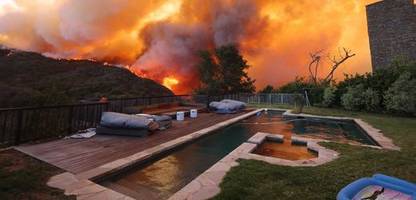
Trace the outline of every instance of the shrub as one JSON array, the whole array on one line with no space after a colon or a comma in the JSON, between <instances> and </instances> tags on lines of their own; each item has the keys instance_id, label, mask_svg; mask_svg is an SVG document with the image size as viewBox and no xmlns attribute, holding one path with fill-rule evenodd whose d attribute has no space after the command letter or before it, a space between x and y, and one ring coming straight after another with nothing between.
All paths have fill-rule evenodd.
<instances>
[{"instance_id":1,"label":"shrub","mask_svg":"<svg viewBox=\"0 0 416 200\"><path fill-rule=\"evenodd\" d=\"M347 92L346 93L342 95L341 99L342 107L343 105L345 109L350 110L359 110L364 108L365 102L363 96L363 94L365 91L364 85L360 84L356 86L351 86L347 88Z\"/></svg>"},{"instance_id":2,"label":"shrub","mask_svg":"<svg viewBox=\"0 0 416 200\"><path fill-rule=\"evenodd\" d=\"M303 110L305 103L305 99L303 95L298 93L295 93L294 100L294 105L296 109L295 110L296 113L302 113L303 111Z\"/></svg>"},{"instance_id":3,"label":"shrub","mask_svg":"<svg viewBox=\"0 0 416 200\"><path fill-rule=\"evenodd\" d=\"M379 69L372 73L368 73L361 75L358 74L354 75L346 75L344 80L337 84L337 88L335 100L335 105L342 105L341 99L344 94L348 92L348 88L358 86L356 85L362 84L366 88L370 88L377 93L380 101L380 105L378 109L383 109L387 106L383 105L386 101L384 99L384 94L397 79L404 73L410 73L412 77L416 77L416 63L398 61L393 62L390 67L383 69Z\"/></svg>"},{"instance_id":4,"label":"shrub","mask_svg":"<svg viewBox=\"0 0 416 200\"><path fill-rule=\"evenodd\" d=\"M324 91L322 105L326 107L330 107L334 105L336 96L335 91L336 93L337 88L335 87L326 87Z\"/></svg>"},{"instance_id":5,"label":"shrub","mask_svg":"<svg viewBox=\"0 0 416 200\"><path fill-rule=\"evenodd\" d=\"M416 78L412 78L410 73L405 72L397 79L387 91L384 96L385 100L385 104L387 109L392 112L404 114L411 114L416 115Z\"/></svg>"},{"instance_id":6,"label":"shrub","mask_svg":"<svg viewBox=\"0 0 416 200\"><path fill-rule=\"evenodd\" d=\"M328 86L326 83L320 83L317 85L312 82L307 80L304 78L295 77L297 78L293 81L282 86L276 90L276 92L283 93L299 93L304 94L306 89L308 95L308 99L311 104L316 105L321 103L323 98L324 89Z\"/></svg>"},{"instance_id":7,"label":"shrub","mask_svg":"<svg viewBox=\"0 0 416 200\"><path fill-rule=\"evenodd\" d=\"M381 98L379 94L374 90L370 88L368 88L362 95L363 100L364 104L365 110L370 111L376 111L380 110L381 106Z\"/></svg>"}]
</instances>

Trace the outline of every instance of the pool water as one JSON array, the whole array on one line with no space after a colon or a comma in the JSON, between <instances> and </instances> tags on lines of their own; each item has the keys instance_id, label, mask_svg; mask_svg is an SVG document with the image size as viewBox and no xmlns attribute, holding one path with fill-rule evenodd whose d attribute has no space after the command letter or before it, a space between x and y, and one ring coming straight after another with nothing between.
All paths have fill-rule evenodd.
<instances>
[{"instance_id":1,"label":"pool water","mask_svg":"<svg viewBox=\"0 0 416 200\"><path fill-rule=\"evenodd\" d=\"M280 143L275 141L267 141L267 140L257 147L253 153L266 156L279 158L289 160L295 161L296 160L303 160L310 159L318 157L317 153L308 149L306 145L294 144L289 140L284 140L284 141Z\"/></svg>"},{"instance_id":2,"label":"pool water","mask_svg":"<svg viewBox=\"0 0 416 200\"><path fill-rule=\"evenodd\" d=\"M249 118L214 132L208 135L165 154L141 164L135 168L109 178L100 184L137 199L149 200L154 199L166 199L186 185L225 156L258 132L262 132L285 135L285 138L289 138L293 134L309 137L324 138L342 142L351 141L358 143L370 144L374 144L359 127L352 122L347 122L332 120L306 119L284 119L281 112L273 111L269 111ZM297 149L291 149L293 154Z\"/></svg>"}]
</instances>

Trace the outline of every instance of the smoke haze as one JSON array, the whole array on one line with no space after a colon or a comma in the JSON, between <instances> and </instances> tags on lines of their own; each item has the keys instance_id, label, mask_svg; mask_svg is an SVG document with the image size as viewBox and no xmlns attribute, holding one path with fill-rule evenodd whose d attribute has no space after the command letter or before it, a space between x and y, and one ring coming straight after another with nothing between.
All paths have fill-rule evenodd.
<instances>
[{"instance_id":1,"label":"smoke haze","mask_svg":"<svg viewBox=\"0 0 416 200\"><path fill-rule=\"evenodd\" d=\"M345 64L336 75L338 79L343 77L343 73L362 73L371 70L365 12L365 1L355 0L316 0L312 1L302 0L210 0L153 0L149 1L133 0L0 0L0 43L13 48L39 52L52 57L75 59L91 59L123 65L140 75L151 78L162 83L167 78L179 80L177 84L169 86L177 93L188 92L199 83L195 66L198 61L197 51L233 43L237 44L251 66L248 74L257 80L256 84L259 89L267 84L277 85L290 81L296 76L307 76L308 53L323 49L327 52L337 53L337 47L348 47L358 55ZM321 67L322 72L328 71Z\"/></svg>"}]
</instances>

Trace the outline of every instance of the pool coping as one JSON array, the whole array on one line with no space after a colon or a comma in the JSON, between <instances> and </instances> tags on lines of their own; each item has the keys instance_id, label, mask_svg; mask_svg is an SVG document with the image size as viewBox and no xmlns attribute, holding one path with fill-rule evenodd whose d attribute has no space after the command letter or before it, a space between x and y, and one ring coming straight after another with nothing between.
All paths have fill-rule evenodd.
<instances>
[{"instance_id":1,"label":"pool coping","mask_svg":"<svg viewBox=\"0 0 416 200\"><path fill-rule=\"evenodd\" d=\"M301 142L306 143L308 149L318 152L318 158L303 160L293 161L277 158L259 155L251 153L256 147L269 137L278 140L283 140L283 135L274 135L260 132L253 136L246 142L241 145L192 181L187 185L173 195L167 200L202 200L211 198L220 193L221 190L219 186L225 176L231 168L240 165L237 161L239 159L249 159L263 161L275 165L279 165L295 167L312 167L321 165L332 161L339 157L339 153L335 151L319 145L320 142L330 142L330 141L293 136L291 137L292 141ZM380 130L373 127L369 124L360 119L347 117L322 116L306 114L294 114L291 110L285 109L277 109L263 108L269 110L281 111L283 116L329 119L336 120L346 120L354 122L367 133L367 135L377 142L381 146L367 145L358 145L361 146L379 149L396 150L400 150L400 147L396 146L391 139L383 135L383 134Z\"/></svg>"},{"instance_id":2,"label":"pool coping","mask_svg":"<svg viewBox=\"0 0 416 200\"><path fill-rule=\"evenodd\" d=\"M291 138L292 143L299 143L305 145L307 149L312 151L318 153L318 157L309 159L291 160L284 159L268 156L251 153L253 151L266 140L271 140L275 141L275 140L283 142L284 136L280 135L273 134L260 132L255 135L246 142L256 144L256 146L250 153L246 154L242 154L240 158L247 159L252 159L266 162L271 164L278 165L298 167L312 167L321 165L332 161L339 157L339 153L333 150L324 147L319 144L321 142L330 142L325 140L307 138L303 137L293 136Z\"/></svg>"},{"instance_id":3,"label":"pool coping","mask_svg":"<svg viewBox=\"0 0 416 200\"><path fill-rule=\"evenodd\" d=\"M119 159L105 164L93 169L78 174L74 174L67 172L51 177L47 183L48 186L64 190L65 195L75 195L79 199L112 199L129 200L133 198L110 189L93 182L93 181L101 178L125 168L145 160L151 157L197 139L214 131L227 126L256 114L257 113L262 111L264 109L257 109L239 116L189 134L167 142L145 150L124 158Z\"/></svg>"},{"instance_id":4,"label":"pool coping","mask_svg":"<svg viewBox=\"0 0 416 200\"><path fill-rule=\"evenodd\" d=\"M203 129L145 150L124 158L119 159L100 166L96 168L77 174L66 172L55 176L50 179L47 184L52 187L64 190L66 195L75 195L79 199L133 199L133 198L117 192L93 182L93 181L101 178L154 156L199 138L212 132L213 131L227 126L251 116L266 109L279 111L283 112L283 116L320 118L340 120L352 120L364 130L374 140L379 143L381 147L369 145L360 145L375 148L380 148L392 150L400 150L400 148L394 145L391 139L384 136L381 131L373 127L360 119L345 117L324 116L304 114L295 114L286 109L279 109L261 108ZM250 153L257 146L255 143L245 142L195 179L187 185L170 197L169 200L182 199L205 199L215 196L219 191L219 185L227 172L233 167L238 165L237 159L253 159L260 160L274 164L278 164L282 165L289 164L268 156L266 159ZM293 136L292 139L297 139L300 141L307 141L309 149L309 142L311 148L319 151L322 147L317 142L327 142L324 140L318 140ZM317 166L310 162L309 166Z\"/></svg>"},{"instance_id":5,"label":"pool coping","mask_svg":"<svg viewBox=\"0 0 416 200\"><path fill-rule=\"evenodd\" d=\"M262 161L270 164L294 167L314 167L333 161L339 157L339 153L333 150L324 147L318 144L320 142L327 142L324 140L306 138L295 136L291 137L291 140L297 142L306 144L306 147L311 150L318 153L318 157L309 159L297 160L289 160L278 158L260 155L252 153L253 151L267 139L278 140L283 141L284 137L283 135L272 134L260 132L254 135L246 142L242 144L230 153L192 181L187 185L173 195L167 200L202 200L211 198L218 194L221 190L219 186L225 176L231 168L239 165L238 160L241 159Z\"/></svg>"},{"instance_id":6,"label":"pool coping","mask_svg":"<svg viewBox=\"0 0 416 200\"><path fill-rule=\"evenodd\" d=\"M360 145L358 146L363 146L375 148L379 148L390 150L395 150L400 151L401 148L397 146L393 143L393 140L385 136L382 132L382 131L376 128L359 118L347 117L326 116L306 114L302 113L298 114L293 113L292 110L278 109L269 109L271 110L275 110L284 111L283 116L299 117L312 118L331 119L334 120L346 120L355 122L361 129L365 131L367 135L379 145L380 146L370 145Z\"/></svg>"}]
</instances>

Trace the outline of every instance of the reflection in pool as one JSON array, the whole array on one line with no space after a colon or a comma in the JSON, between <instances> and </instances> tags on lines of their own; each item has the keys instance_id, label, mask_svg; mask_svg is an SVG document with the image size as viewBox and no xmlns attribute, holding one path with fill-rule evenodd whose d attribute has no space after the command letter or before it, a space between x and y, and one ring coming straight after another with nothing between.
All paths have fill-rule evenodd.
<instances>
[{"instance_id":1,"label":"reflection in pool","mask_svg":"<svg viewBox=\"0 0 416 200\"><path fill-rule=\"evenodd\" d=\"M291 140L284 140L283 142L269 141L267 140L261 144L257 147L253 153L261 155L279 158L293 161L296 160L303 160L315 158L319 155L317 153L308 149L306 145L297 144L293 144Z\"/></svg>"},{"instance_id":2,"label":"reflection in pool","mask_svg":"<svg viewBox=\"0 0 416 200\"><path fill-rule=\"evenodd\" d=\"M227 127L213 132L208 135L165 154L141 164L133 169L127 171L112 177L100 183L101 184L114 190L138 199L166 199L172 195L183 187L218 161L258 132L264 132L274 134L280 134L288 138L294 133L303 137L323 138L340 142L352 142L368 144L374 144L358 126L352 122L348 122L332 120L310 119L284 119L281 112L273 111L269 111L260 115L251 117ZM280 154L286 156L302 151L298 147L289 145Z\"/></svg>"}]
</instances>

